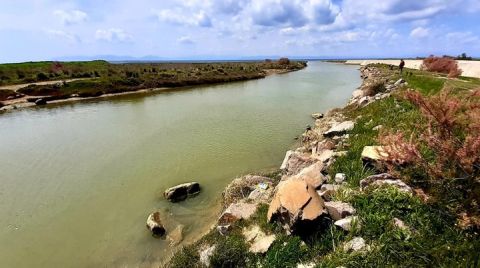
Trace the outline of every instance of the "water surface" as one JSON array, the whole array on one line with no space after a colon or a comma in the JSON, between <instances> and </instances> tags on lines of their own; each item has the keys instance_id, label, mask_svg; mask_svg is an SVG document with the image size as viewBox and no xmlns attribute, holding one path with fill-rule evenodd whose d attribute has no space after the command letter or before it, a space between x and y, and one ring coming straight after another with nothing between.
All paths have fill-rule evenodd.
<instances>
[{"instance_id":1,"label":"water surface","mask_svg":"<svg viewBox=\"0 0 480 268\"><path fill-rule=\"evenodd\" d=\"M167 241L153 238L145 228L145 220L150 212L159 209L173 221L185 225L185 242L190 241L208 229L218 216L221 190L235 177L244 174L278 167L294 140L312 120L310 114L343 105L360 81L358 67L310 61L308 68L294 73L272 76L259 80L193 88L147 96L128 96L40 108L26 109L0 115L0 267L126 267L149 266L160 263L172 250ZM161 197L165 188L190 180L199 181L204 189L199 196L181 203L170 204Z\"/></svg>"}]
</instances>

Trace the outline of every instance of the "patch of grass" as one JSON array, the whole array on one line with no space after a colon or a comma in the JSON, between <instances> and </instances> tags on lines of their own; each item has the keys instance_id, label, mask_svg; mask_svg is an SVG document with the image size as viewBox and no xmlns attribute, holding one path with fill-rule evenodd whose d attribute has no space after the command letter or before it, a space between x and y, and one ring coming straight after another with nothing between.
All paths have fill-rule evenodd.
<instances>
[{"instance_id":1,"label":"patch of grass","mask_svg":"<svg viewBox=\"0 0 480 268\"><path fill-rule=\"evenodd\" d=\"M308 254L308 248L302 241L299 237L295 236L285 236L285 235L278 238L271 247L264 258L262 262L262 266L265 267L279 268L286 267L296 267L298 263L305 259Z\"/></svg>"},{"instance_id":2,"label":"patch of grass","mask_svg":"<svg viewBox=\"0 0 480 268\"><path fill-rule=\"evenodd\" d=\"M210 259L211 267L246 267L249 260L249 256L248 247L243 237L244 236L232 235L220 240L217 244L216 249Z\"/></svg>"},{"instance_id":3,"label":"patch of grass","mask_svg":"<svg viewBox=\"0 0 480 268\"><path fill-rule=\"evenodd\" d=\"M201 267L200 263L200 259L199 255L197 251L195 251L195 247L189 246L187 246L178 251L171 259L168 265L169 268L175 268L196 267Z\"/></svg>"}]
</instances>

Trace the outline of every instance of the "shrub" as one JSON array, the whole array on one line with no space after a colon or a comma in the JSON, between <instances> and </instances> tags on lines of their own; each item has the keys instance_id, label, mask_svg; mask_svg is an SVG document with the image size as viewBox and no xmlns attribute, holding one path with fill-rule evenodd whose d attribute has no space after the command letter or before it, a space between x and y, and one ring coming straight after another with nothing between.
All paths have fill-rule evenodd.
<instances>
[{"instance_id":1,"label":"shrub","mask_svg":"<svg viewBox=\"0 0 480 268\"><path fill-rule=\"evenodd\" d=\"M385 83L381 81L377 81L367 86L364 90L365 94L368 96L373 96L379 93L384 92L386 91L385 84Z\"/></svg>"},{"instance_id":2,"label":"shrub","mask_svg":"<svg viewBox=\"0 0 480 268\"><path fill-rule=\"evenodd\" d=\"M450 57L439 57L431 56L423 60L422 69L424 69L431 72L436 72L448 74L448 77L453 78L459 77L462 73L462 70L458 68L458 65L456 60Z\"/></svg>"},{"instance_id":3,"label":"shrub","mask_svg":"<svg viewBox=\"0 0 480 268\"><path fill-rule=\"evenodd\" d=\"M167 267L172 268L196 267L200 267L200 259L198 254L195 250L194 247L189 246L183 248L174 254L174 255L169 262Z\"/></svg>"},{"instance_id":4,"label":"shrub","mask_svg":"<svg viewBox=\"0 0 480 268\"><path fill-rule=\"evenodd\" d=\"M458 213L465 212L475 217L479 214L480 182L480 88L463 98L452 94L450 90L444 88L439 94L428 97L414 91L410 91L405 94L406 99L419 109L427 124L425 129L420 128L420 134L408 136L405 132L384 133L379 137L380 142L386 145L386 149L388 156L386 160L388 166L391 171L399 171L398 164L407 165L406 170L410 172L409 177L416 182L420 182L439 201L447 200L449 207Z\"/></svg>"},{"instance_id":5,"label":"shrub","mask_svg":"<svg viewBox=\"0 0 480 268\"><path fill-rule=\"evenodd\" d=\"M280 58L278 61L279 64L282 65L288 65L290 64L290 60L287 58Z\"/></svg>"},{"instance_id":6,"label":"shrub","mask_svg":"<svg viewBox=\"0 0 480 268\"><path fill-rule=\"evenodd\" d=\"M267 253L264 259L264 263L263 267L270 267L274 268L287 267L296 267L299 262L308 254L308 248L302 241L299 237L295 236L292 237L288 236L284 236L279 239L275 241L271 248Z\"/></svg>"},{"instance_id":7,"label":"shrub","mask_svg":"<svg viewBox=\"0 0 480 268\"><path fill-rule=\"evenodd\" d=\"M223 239L217 244L216 249L213 255L211 256L210 263L212 267L246 267L247 259L248 255L248 249L243 237L239 236L232 235Z\"/></svg>"},{"instance_id":8,"label":"shrub","mask_svg":"<svg viewBox=\"0 0 480 268\"><path fill-rule=\"evenodd\" d=\"M41 72L39 73L38 73L36 77L37 77L37 80L41 81L48 80L48 77L45 73Z\"/></svg>"}]
</instances>

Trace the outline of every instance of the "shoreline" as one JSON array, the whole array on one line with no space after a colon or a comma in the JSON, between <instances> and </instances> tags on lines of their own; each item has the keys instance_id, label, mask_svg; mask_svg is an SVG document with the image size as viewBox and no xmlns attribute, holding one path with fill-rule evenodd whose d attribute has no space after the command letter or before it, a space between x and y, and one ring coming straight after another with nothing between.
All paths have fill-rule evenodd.
<instances>
[{"instance_id":1,"label":"shoreline","mask_svg":"<svg viewBox=\"0 0 480 268\"><path fill-rule=\"evenodd\" d=\"M160 93L172 91L187 90L192 88L205 86L227 84L239 82L243 82L260 79L263 79L269 76L276 75L280 75L305 69L307 66L299 69L264 69L264 76L243 79L234 81L213 83L206 83L202 84L173 87L150 88L116 93L107 93L99 96L85 97L72 97L60 99L53 99L42 105L37 105L34 101L30 101L27 99L43 99L52 97L50 96L26 96L15 99L3 101L3 106L0 106L0 115L7 112L12 112L19 109L38 107L47 107L51 105L57 105L73 103L92 100L100 100L122 96L139 95L147 96ZM60 82L58 81L50 81L46 82L34 83L36 85L50 85ZM83 78L77 78L79 79L64 80L67 81L90 80ZM6 87L16 87L16 85L3 86ZM94 77L89 79L95 79Z\"/></svg>"}]
</instances>

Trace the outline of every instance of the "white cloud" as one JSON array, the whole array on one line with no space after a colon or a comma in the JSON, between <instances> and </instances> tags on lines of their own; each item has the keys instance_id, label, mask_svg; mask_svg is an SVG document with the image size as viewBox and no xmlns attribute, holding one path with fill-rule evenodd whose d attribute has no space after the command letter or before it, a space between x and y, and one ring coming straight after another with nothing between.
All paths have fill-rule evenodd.
<instances>
[{"instance_id":1,"label":"white cloud","mask_svg":"<svg viewBox=\"0 0 480 268\"><path fill-rule=\"evenodd\" d=\"M83 22L87 20L88 16L85 12L78 10L56 10L52 13L61 20L63 24L68 25L79 23Z\"/></svg>"},{"instance_id":2,"label":"white cloud","mask_svg":"<svg viewBox=\"0 0 480 268\"><path fill-rule=\"evenodd\" d=\"M74 34L60 30L57 30L49 29L44 31L50 36L59 38L66 39L71 42L80 42L80 40L78 36Z\"/></svg>"},{"instance_id":3,"label":"white cloud","mask_svg":"<svg viewBox=\"0 0 480 268\"><path fill-rule=\"evenodd\" d=\"M98 29L95 33L95 37L97 40L101 40L111 42L125 42L132 41L132 36L126 32L122 29L116 28L111 28L109 29Z\"/></svg>"},{"instance_id":4,"label":"white cloud","mask_svg":"<svg viewBox=\"0 0 480 268\"><path fill-rule=\"evenodd\" d=\"M420 39L420 38L424 38L428 36L429 36L430 32L431 31L427 28L422 27L418 27L414 29L410 32L410 37Z\"/></svg>"},{"instance_id":5,"label":"white cloud","mask_svg":"<svg viewBox=\"0 0 480 268\"><path fill-rule=\"evenodd\" d=\"M193 44L195 43L191 37L189 36L182 36L184 37L180 37L177 41L178 43L183 44Z\"/></svg>"},{"instance_id":6,"label":"white cloud","mask_svg":"<svg viewBox=\"0 0 480 268\"><path fill-rule=\"evenodd\" d=\"M192 15L187 15L180 11L168 9L164 9L156 12L156 16L159 21L178 25L189 26L210 27L212 26L212 22L210 18L204 11L200 11Z\"/></svg>"}]
</instances>

